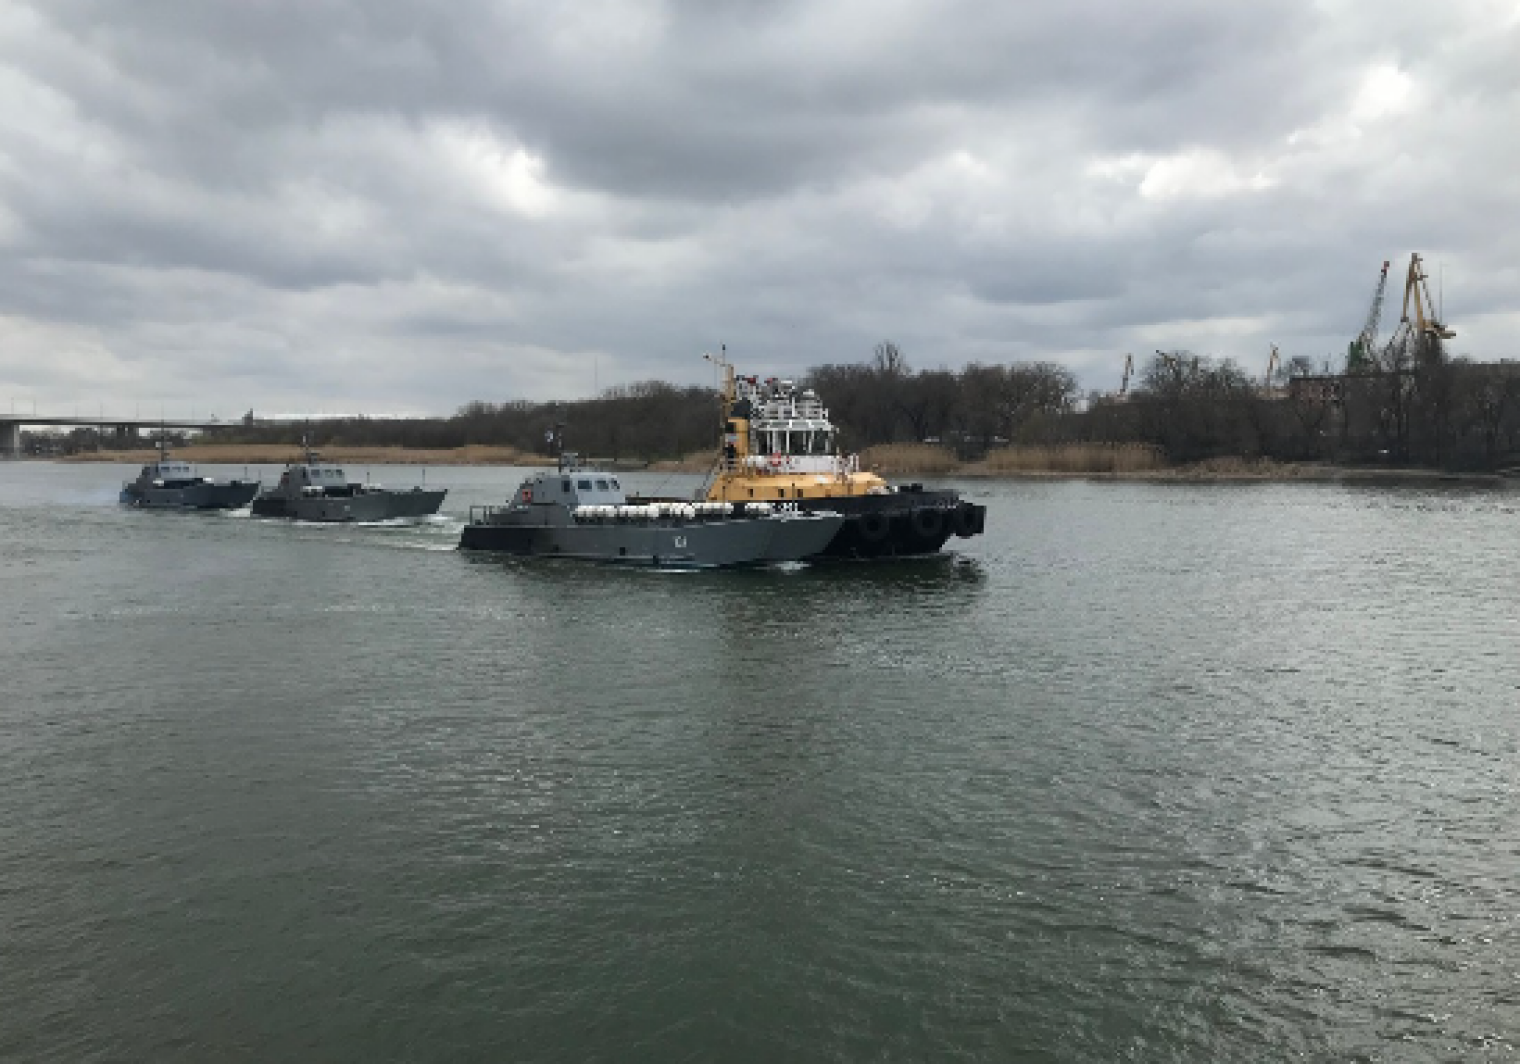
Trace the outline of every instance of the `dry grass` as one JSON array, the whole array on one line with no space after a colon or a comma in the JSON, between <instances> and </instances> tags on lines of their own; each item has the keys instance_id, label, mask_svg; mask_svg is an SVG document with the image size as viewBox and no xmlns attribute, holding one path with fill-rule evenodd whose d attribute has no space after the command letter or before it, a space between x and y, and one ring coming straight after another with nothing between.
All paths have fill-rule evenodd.
<instances>
[{"instance_id":1,"label":"dry grass","mask_svg":"<svg viewBox=\"0 0 1520 1064\"><path fill-rule=\"evenodd\" d=\"M1223 480L1321 480L1334 479L1350 471L1327 465L1307 463L1280 462L1264 458L1247 458L1236 456L1225 456L1180 466L1170 472L1180 479Z\"/></svg>"},{"instance_id":2,"label":"dry grass","mask_svg":"<svg viewBox=\"0 0 1520 1064\"><path fill-rule=\"evenodd\" d=\"M505 446L469 445L461 448L439 449L418 449L395 447L362 447L336 446L317 448L322 459L342 464L440 465L513 465L543 463L543 459ZM282 464L298 460L301 452L299 447L281 444L192 444L172 449L171 456L188 462L207 464ZM150 448L130 451L107 451L84 453L61 459L65 461L125 463L135 464L153 461L158 453Z\"/></svg>"},{"instance_id":3,"label":"dry grass","mask_svg":"<svg viewBox=\"0 0 1520 1064\"><path fill-rule=\"evenodd\" d=\"M679 459L655 461L643 468L649 472L704 474L714 468L715 460L714 452L710 449L690 453Z\"/></svg>"},{"instance_id":4,"label":"dry grass","mask_svg":"<svg viewBox=\"0 0 1520 1064\"><path fill-rule=\"evenodd\" d=\"M927 444L887 444L870 447L860 454L861 468L896 475L929 474L946 474L958 471L961 465L953 453L945 447Z\"/></svg>"},{"instance_id":5,"label":"dry grass","mask_svg":"<svg viewBox=\"0 0 1520 1064\"><path fill-rule=\"evenodd\" d=\"M1015 445L990 451L980 466L980 470L992 475L1049 473L1071 475L1125 475L1158 471L1167 467L1167 461L1158 447L1142 444L1069 443L1048 445Z\"/></svg>"}]
</instances>

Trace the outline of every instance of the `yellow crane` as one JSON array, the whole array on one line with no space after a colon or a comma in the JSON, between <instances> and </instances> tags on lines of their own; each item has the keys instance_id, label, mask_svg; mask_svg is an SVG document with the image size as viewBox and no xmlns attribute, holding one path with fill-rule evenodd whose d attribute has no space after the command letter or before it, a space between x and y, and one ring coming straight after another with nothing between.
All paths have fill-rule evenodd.
<instances>
[{"instance_id":1,"label":"yellow crane","mask_svg":"<svg viewBox=\"0 0 1520 1064\"><path fill-rule=\"evenodd\" d=\"M1412 253L1409 267L1407 272L1401 321L1412 326L1416 333L1421 336L1427 335L1444 340L1453 338L1456 334L1442 325L1436 317L1436 308L1428 290L1428 278L1423 269L1423 261L1418 253ZM1410 312L1411 300L1414 305L1415 319L1411 323Z\"/></svg>"}]
</instances>

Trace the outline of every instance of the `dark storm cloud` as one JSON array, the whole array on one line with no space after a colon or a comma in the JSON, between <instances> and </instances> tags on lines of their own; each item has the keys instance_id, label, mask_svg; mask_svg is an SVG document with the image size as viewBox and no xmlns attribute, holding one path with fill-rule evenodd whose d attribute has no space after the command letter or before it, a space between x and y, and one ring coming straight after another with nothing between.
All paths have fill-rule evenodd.
<instances>
[{"instance_id":1,"label":"dark storm cloud","mask_svg":"<svg viewBox=\"0 0 1520 1064\"><path fill-rule=\"evenodd\" d=\"M451 5L344 0L203 4L47 0L0 13L0 389L64 401L92 381L115 395L306 407L446 410L470 398L586 393L591 380L702 379L701 350L723 341L760 368L796 372L813 363L862 359L882 336L898 339L917 366L1040 357L1066 360L1092 384L1107 383L1124 351L1183 345L1259 362L1270 340L1320 358L1356 332L1380 262L1418 249L1447 266L1450 315L1472 353L1495 358L1515 327L1514 238L1493 219L1514 215L1517 17L1512 9L1479 1L1441 7L1339 3L1074 0L1038 6L924 2L541 4L459 0Z\"/></svg>"}]
</instances>

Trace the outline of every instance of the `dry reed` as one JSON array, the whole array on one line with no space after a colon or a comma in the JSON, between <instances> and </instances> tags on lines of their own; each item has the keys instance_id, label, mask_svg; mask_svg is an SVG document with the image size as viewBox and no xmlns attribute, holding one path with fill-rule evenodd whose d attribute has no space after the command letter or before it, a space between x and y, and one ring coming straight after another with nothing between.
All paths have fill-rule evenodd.
<instances>
[{"instance_id":1,"label":"dry reed","mask_svg":"<svg viewBox=\"0 0 1520 1064\"><path fill-rule=\"evenodd\" d=\"M927 444L886 444L870 447L862 452L860 458L862 468L890 474L945 474L955 472L961 467L953 452L945 447Z\"/></svg>"},{"instance_id":2,"label":"dry reed","mask_svg":"<svg viewBox=\"0 0 1520 1064\"><path fill-rule=\"evenodd\" d=\"M991 474L1047 473L1060 474L1132 474L1161 470L1168 465L1160 448L1146 444L1065 443L1046 445L1014 445L990 451L981 465L985 472Z\"/></svg>"}]
</instances>

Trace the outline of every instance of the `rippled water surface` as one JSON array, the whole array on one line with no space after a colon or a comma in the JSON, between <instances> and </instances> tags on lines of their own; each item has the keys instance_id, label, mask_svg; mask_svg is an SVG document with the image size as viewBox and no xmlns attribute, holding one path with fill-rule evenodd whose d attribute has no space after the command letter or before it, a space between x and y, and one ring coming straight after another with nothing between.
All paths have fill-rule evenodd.
<instances>
[{"instance_id":1,"label":"rippled water surface","mask_svg":"<svg viewBox=\"0 0 1520 1064\"><path fill-rule=\"evenodd\" d=\"M519 475L506 469L428 470L428 482L452 487L442 518L422 526L342 528L118 509L119 467L0 465L0 1058L25 1060L626 1061L1504 1059L1520 1037L1520 565L1520 495L1494 491L1032 483L963 484L989 511L988 532L941 561L678 575L471 558L452 550L467 505L501 500ZM375 477L402 486L421 474L388 468Z\"/></svg>"}]
</instances>

